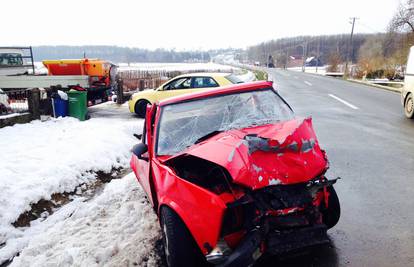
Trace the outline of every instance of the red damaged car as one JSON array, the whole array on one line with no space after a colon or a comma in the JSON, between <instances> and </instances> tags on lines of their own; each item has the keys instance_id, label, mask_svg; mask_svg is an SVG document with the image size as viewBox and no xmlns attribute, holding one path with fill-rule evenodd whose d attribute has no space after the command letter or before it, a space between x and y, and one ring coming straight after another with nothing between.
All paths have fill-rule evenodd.
<instances>
[{"instance_id":1,"label":"red damaged car","mask_svg":"<svg viewBox=\"0 0 414 267\"><path fill-rule=\"evenodd\" d=\"M320 147L312 126L311 118L297 118L289 106L274 89L271 82L252 82L168 99L148 106L141 143L134 146L131 166L159 217L163 236L166 259L169 266L198 266L207 265L230 266L249 266L262 255L275 255L329 242L326 231L338 222L340 215L339 201L333 186L337 179L329 180L324 176L329 166L326 154Z\"/></svg>"}]
</instances>

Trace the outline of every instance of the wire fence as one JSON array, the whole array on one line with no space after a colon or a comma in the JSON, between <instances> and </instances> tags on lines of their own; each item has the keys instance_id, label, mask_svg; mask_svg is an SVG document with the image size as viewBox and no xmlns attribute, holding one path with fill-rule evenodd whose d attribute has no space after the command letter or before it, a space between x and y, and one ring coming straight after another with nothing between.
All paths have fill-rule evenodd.
<instances>
[{"instance_id":1,"label":"wire fence","mask_svg":"<svg viewBox=\"0 0 414 267\"><path fill-rule=\"evenodd\" d=\"M126 92L137 90L153 89L158 87L165 82L174 77L184 74L188 73L211 72L223 72L223 69L199 69L175 71L163 70L147 70L121 69L117 71L119 76L123 82L123 90ZM224 72L233 72L233 69L228 69Z\"/></svg>"}]
</instances>

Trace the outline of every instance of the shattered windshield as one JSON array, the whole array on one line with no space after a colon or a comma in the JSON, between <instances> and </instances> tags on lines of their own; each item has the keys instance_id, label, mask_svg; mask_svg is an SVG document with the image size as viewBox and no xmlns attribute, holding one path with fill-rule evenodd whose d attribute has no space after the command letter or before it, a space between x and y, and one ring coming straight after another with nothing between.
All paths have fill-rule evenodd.
<instances>
[{"instance_id":1,"label":"shattered windshield","mask_svg":"<svg viewBox=\"0 0 414 267\"><path fill-rule=\"evenodd\" d=\"M286 103L271 89L224 95L174 104L168 105L163 108L158 131L157 152L158 155L172 155L180 152L192 145L201 138L214 132L226 131L232 129L238 129L288 120L293 118L293 113Z\"/></svg>"}]
</instances>

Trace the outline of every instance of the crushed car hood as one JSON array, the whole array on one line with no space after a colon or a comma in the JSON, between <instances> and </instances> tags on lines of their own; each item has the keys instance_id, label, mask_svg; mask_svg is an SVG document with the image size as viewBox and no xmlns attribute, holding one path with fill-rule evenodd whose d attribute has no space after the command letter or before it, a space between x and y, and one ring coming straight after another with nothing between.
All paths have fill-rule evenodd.
<instances>
[{"instance_id":1,"label":"crushed car hood","mask_svg":"<svg viewBox=\"0 0 414 267\"><path fill-rule=\"evenodd\" d=\"M215 163L227 169L235 183L254 189L262 188L270 185L299 183L308 181L323 173L328 167L328 162L324 151L320 149L312 124L311 118L297 119L284 122L222 132L198 144L193 145L183 152L172 157L170 159L186 155L192 155Z\"/></svg>"}]
</instances>

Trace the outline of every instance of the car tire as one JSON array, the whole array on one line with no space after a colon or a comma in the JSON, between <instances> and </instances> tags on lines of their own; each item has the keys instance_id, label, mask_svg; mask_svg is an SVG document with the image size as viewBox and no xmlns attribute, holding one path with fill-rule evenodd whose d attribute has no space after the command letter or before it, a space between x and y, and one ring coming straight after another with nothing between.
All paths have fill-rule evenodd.
<instances>
[{"instance_id":1,"label":"car tire","mask_svg":"<svg viewBox=\"0 0 414 267\"><path fill-rule=\"evenodd\" d=\"M207 263L191 234L180 218L173 210L165 206L161 208L160 214L160 218L163 238L163 242L166 262L169 267L180 267L203 266L207 266Z\"/></svg>"},{"instance_id":2,"label":"car tire","mask_svg":"<svg viewBox=\"0 0 414 267\"><path fill-rule=\"evenodd\" d=\"M413 119L414 117L414 101L413 94L410 93L406 98L404 105L404 112L406 117L410 119Z\"/></svg>"},{"instance_id":3,"label":"car tire","mask_svg":"<svg viewBox=\"0 0 414 267\"><path fill-rule=\"evenodd\" d=\"M323 222L328 228L329 229L333 227L338 223L340 216L340 206L339 199L335 190L332 185L327 188L327 189L329 193L328 201L328 205L327 209L323 200L321 209L322 215L322 220Z\"/></svg>"},{"instance_id":4,"label":"car tire","mask_svg":"<svg viewBox=\"0 0 414 267\"><path fill-rule=\"evenodd\" d=\"M139 100L135 103L134 110L138 117L143 118L145 118L146 112L146 108L149 103L147 100L142 99L140 100Z\"/></svg>"}]
</instances>

